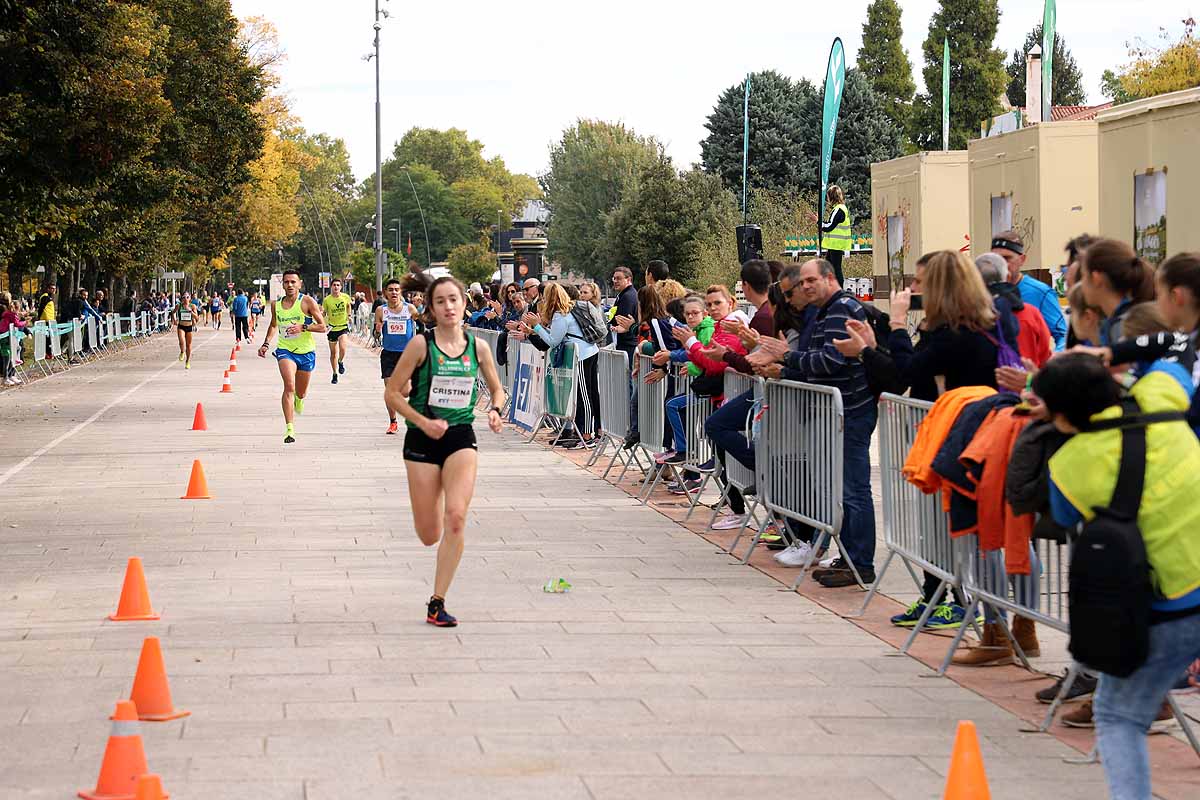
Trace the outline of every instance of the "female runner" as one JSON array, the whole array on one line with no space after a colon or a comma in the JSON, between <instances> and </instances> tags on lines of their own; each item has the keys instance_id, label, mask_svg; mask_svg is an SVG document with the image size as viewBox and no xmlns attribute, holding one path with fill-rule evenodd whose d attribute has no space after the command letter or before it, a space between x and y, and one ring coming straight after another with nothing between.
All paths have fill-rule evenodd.
<instances>
[{"instance_id":1,"label":"female runner","mask_svg":"<svg viewBox=\"0 0 1200 800\"><path fill-rule=\"evenodd\" d=\"M426 622L439 627L456 627L457 619L446 612L444 600L462 556L467 511L473 495L477 465L476 439L473 427L477 375L481 372L493 399L488 411L489 426L494 433L500 433L505 395L490 348L477 346L476 339L464 331L465 287L451 276L436 279L425 292L426 317L432 329L409 341L386 385L385 402L403 416L408 427L403 450L416 531L423 545L439 544L433 594L428 603ZM411 378L412 388L407 398L403 391Z\"/></svg>"}]
</instances>

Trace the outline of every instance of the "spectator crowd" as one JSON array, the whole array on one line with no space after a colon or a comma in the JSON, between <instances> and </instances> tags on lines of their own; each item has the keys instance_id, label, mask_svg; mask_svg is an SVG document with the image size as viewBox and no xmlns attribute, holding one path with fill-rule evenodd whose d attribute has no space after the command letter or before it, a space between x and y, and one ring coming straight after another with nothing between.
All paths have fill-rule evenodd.
<instances>
[{"instance_id":1,"label":"spectator crowd","mask_svg":"<svg viewBox=\"0 0 1200 800\"><path fill-rule=\"evenodd\" d=\"M1119 541L1099 567L1076 562L1071 573L1071 652L1082 664L1036 694L1041 701L1082 701L1062 722L1097 729L1099 747L1114 798L1151 797L1146 730L1170 715L1166 693L1194 682L1200 651L1200 504L1200 407L1195 399L1200 370L1195 351L1200 322L1200 254L1179 253L1153 267L1121 241L1079 235L1065 246L1066 309L1054 290L1025 271L1025 243L1017 231L1005 231L973 262L961 251L935 251L921 256L907 286L894 288L887 314L842 289L834 265L820 257L796 264L751 259L740 266L741 305L722 284L691 292L674 281L663 261L650 262L637 289L633 270L619 266L611 276L613 300L606 305L596 284L525 283L472 288L469 324L528 342L549 353L571 339L579 372L575 418L553 440L565 448L596 448L600 430L597 355L601 348L649 356L656 370L629 381L630 422L624 448L643 447L636 412L646 384L668 381L663 442L654 442L654 466L677 476L667 490L690 497L700 490L706 470L722 476L719 465L689 462L683 412L698 403L707 417L702 428L720 465L732 458L753 472L758 444L748 423L756 408L754 392L723 397L724 372L835 388L842 399L842 516L837 552L815 552L814 530L791 519L771 519L760 539L783 567L810 568L812 577L825 588L866 587L875 581L876 520L871 485L871 446L883 394L903 395L932 404L904 465L903 475L924 492L940 494L952 537L974 534L980 550L1002 563L1017 607L1038 611L1041 571L1036 542ZM982 618L974 618L975 603L926 574L920 598L891 621L897 626L941 630L981 624L978 642L955 653L954 664L969 668L1012 663L1017 651L1036 657L1041 651L1034 620L1017 614L1010 629L1000 611L984 603ZM742 491L725 486L723 512L710 527L739 530L749 521ZM1125 575L1115 586L1098 575Z\"/></svg>"}]
</instances>

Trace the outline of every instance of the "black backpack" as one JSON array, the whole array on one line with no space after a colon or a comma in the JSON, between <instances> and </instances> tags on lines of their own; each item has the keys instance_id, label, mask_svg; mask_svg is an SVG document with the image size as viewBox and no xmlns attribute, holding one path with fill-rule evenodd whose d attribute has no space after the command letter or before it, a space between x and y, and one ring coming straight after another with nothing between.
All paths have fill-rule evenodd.
<instances>
[{"instance_id":1,"label":"black backpack","mask_svg":"<svg viewBox=\"0 0 1200 800\"><path fill-rule=\"evenodd\" d=\"M908 387L900 379L898 371L891 365L888 339L890 332L890 315L872 304L857 301L864 313L866 323L872 328L876 341L875 351L889 357L885 359L863 359L869 391L877 398L884 393L903 394Z\"/></svg>"},{"instance_id":2,"label":"black backpack","mask_svg":"<svg viewBox=\"0 0 1200 800\"><path fill-rule=\"evenodd\" d=\"M1069 580L1070 653L1074 659L1092 669L1118 677L1128 677L1144 663L1148 655L1151 608L1155 596L1145 544L1136 520L1144 485L1146 457L1146 428L1149 424L1186 419L1182 412L1142 414L1135 398L1122 400L1123 417L1095 422L1087 431L1120 429L1122 437L1120 465L1116 485L1108 507L1094 507L1094 518L1078 526L1071 554Z\"/></svg>"},{"instance_id":3,"label":"black backpack","mask_svg":"<svg viewBox=\"0 0 1200 800\"><path fill-rule=\"evenodd\" d=\"M890 349L888 345L888 338L891 332L890 323L890 315L873 304L859 302L865 313L867 323L872 327L876 340L876 349L880 352L890 355Z\"/></svg>"},{"instance_id":4,"label":"black backpack","mask_svg":"<svg viewBox=\"0 0 1200 800\"><path fill-rule=\"evenodd\" d=\"M592 311L593 306L589 303L577 302L572 306L570 313L579 326L583 336L579 337L569 334L574 338L580 338L589 344L601 346L605 343L609 336L608 329L600 325Z\"/></svg>"}]
</instances>

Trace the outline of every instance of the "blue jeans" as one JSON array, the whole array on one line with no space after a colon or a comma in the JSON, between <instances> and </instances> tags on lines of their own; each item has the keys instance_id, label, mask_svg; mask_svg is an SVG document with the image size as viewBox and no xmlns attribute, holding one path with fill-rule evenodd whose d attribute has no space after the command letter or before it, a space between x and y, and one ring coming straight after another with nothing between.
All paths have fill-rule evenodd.
<instances>
[{"instance_id":1,"label":"blue jeans","mask_svg":"<svg viewBox=\"0 0 1200 800\"><path fill-rule=\"evenodd\" d=\"M686 452L687 448L685 428L682 416L688 403L688 394L683 394L669 399L666 403L666 416L671 428L675 451L681 453Z\"/></svg>"},{"instance_id":2,"label":"blue jeans","mask_svg":"<svg viewBox=\"0 0 1200 800\"><path fill-rule=\"evenodd\" d=\"M745 435L747 417L753 404L753 392L749 391L726 401L707 418L705 425L705 433L719 451L731 456L746 468L753 470L755 466L755 453Z\"/></svg>"},{"instance_id":3,"label":"blue jeans","mask_svg":"<svg viewBox=\"0 0 1200 800\"><path fill-rule=\"evenodd\" d=\"M1012 590L1012 596L1015 601L1035 612L1040 610L1040 581L1042 566L1035 547L1031 542L1029 546L1031 570L1029 575L1015 574L1005 575ZM984 553L987 574L996 575L1005 572L1004 550L996 550ZM999 619L1007 619L1006 613L1001 609L996 609L986 604L983 609L986 623L995 623Z\"/></svg>"},{"instance_id":4,"label":"blue jeans","mask_svg":"<svg viewBox=\"0 0 1200 800\"><path fill-rule=\"evenodd\" d=\"M843 516L841 530L841 543L857 570L873 570L876 541L875 536L875 519L870 480L870 440L877 421L877 406L873 400L868 405L845 414L843 441Z\"/></svg>"},{"instance_id":5,"label":"blue jeans","mask_svg":"<svg viewBox=\"0 0 1200 800\"><path fill-rule=\"evenodd\" d=\"M1151 800L1150 765L1146 735L1169 690L1177 683L1179 677L1200 654L1200 613L1151 626L1149 655L1145 663L1127 679L1101 674L1094 706L1098 745L1112 800Z\"/></svg>"},{"instance_id":6,"label":"blue jeans","mask_svg":"<svg viewBox=\"0 0 1200 800\"><path fill-rule=\"evenodd\" d=\"M755 454L745 435L745 428L748 416L753 405L753 392L749 391L727 400L707 418L704 428L706 435L713 443L717 458L724 467L729 456L751 470L755 468ZM737 488L730 485L727 492L727 496L731 512L739 516L745 513L744 499ZM724 482L724 478L719 476L718 480Z\"/></svg>"}]
</instances>

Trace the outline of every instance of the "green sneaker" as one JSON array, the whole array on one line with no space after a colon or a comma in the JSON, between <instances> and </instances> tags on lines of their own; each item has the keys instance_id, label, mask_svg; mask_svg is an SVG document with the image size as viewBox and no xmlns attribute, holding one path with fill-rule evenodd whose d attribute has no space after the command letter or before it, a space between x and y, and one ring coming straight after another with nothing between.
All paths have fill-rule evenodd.
<instances>
[{"instance_id":1,"label":"green sneaker","mask_svg":"<svg viewBox=\"0 0 1200 800\"><path fill-rule=\"evenodd\" d=\"M962 626L965 620L965 609L954 603L938 605L927 621L926 628L932 630L956 629Z\"/></svg>"},{"instance_id":2,"label":"green sneaker","mask_svg":"<svg viewBox=\"0 0 1200 800\"><path fill-rule=\"evenodd\" d=\"M915 626L924 612L926 607L925 601L919 599L908 606L905 612L891 617L890 621L894 626L910 628Z\"/></svg>"},{"instance_id":3,"label":"green sneaker","mask_svg":"<svg viewBox=\"0 0 1200 800\"><path fill-rule=\"evenodd\" d=\"M295 395L294 400L294 407L295 413L299 414L303 414L304 402L304 398Z\"/></svg>"}]
</instances>

